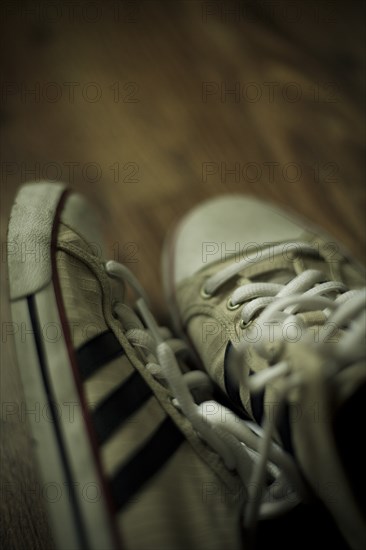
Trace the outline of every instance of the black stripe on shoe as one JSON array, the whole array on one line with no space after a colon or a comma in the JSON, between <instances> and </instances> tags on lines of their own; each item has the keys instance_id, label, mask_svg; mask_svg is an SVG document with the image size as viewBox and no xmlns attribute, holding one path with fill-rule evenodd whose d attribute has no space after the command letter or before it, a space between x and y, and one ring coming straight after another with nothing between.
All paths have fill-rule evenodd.
<instances>
[{"instance_id":1,"label":"black stripe on shoe","mask_svg":"<svg viewBox=\"0 0 366 550\"><path fill-rule=\"evenodd\" d=\"M114 359L124 354L124 351L120 343L112 331L106 331L91 339L83 345L76 351L76 355L81 377L84 382L87 379L100 368Z\"/></svg>"},{"instance_id":2,"label":"black stripe on shoe","mask_svg":"<svg viewBox=\"0 0 366 550\"><path fill-rule=\"evenodd\" d=\"M228 396L234 405L240 409L244 409L243 408L240 396L240 389L238 381L234 377L230 375L229 371L229 367L230 361L229 356L232 349L232 345L230 341L227 346L225 351L224 364L224 382L226 391Z\"/></svg>"},{"instance_id":3,"label":"black stripe on shoe","mask_svg":"<svg viewBox=\"0 0 366 550\"><path fill-rule=\"evenodd\" d=\"M144 446L135 453L130 459L128 463L123 466L110 481L112 495L114 499L117 510L119 510L131 501L136 494L167 462L179 447L185 439L182 433L176 426L169 416L167 417L153 434Z\"/></svg>"},{"instance_id":4,"label":"black stripe on shoe","mask_svg":"<svg viewBox=\"0 0 366 550\"><path fill-rule=\"evenodd\" d=\"M97 407L92 414L92 419L99 444L103 444L112 434L125 420L139 409L153 394L149 386L136 370L127 379L107 396Z\"/></svg>"},{"instance_id":5,"label":"black stripe on shoe","mask_svg":"<svg viewBox=\"0 0 366 550\"><path fill-rule=\"evenodd\" d=\"M250 393L250 402L253 415L256 422L261 425L263 419L264 411L264 400L265 390ZM253 370L249 370L249 375L255 374Z\"/></svg>"}]
</instances>

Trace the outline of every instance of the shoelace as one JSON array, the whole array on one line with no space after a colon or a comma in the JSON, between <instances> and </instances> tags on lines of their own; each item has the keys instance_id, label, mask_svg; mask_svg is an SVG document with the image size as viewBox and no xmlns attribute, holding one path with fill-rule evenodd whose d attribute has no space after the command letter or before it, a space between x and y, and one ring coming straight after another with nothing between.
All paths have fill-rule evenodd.
<instances>
[{"instance_id":1,"label":"shoelace","mask_svg":"<svg viewBox=\"0 0 366 550\"><path fill-rule=\"evenodd\" d=\"M205 384L211 388L211 382L207 374L201 371L191 371L183 374L175 356L187 346L182 341L172 338L168 330L158 326L148 307L145 293L133 275L125 266L114 261L108 261L105 267L107 274L113 279L129 283L140 297L135 304L146 327L132 309L123 302L122 295L115 296L113 310L123 327L131 327L126 332L126 336L133 346L143 349L149 357L146 367L156 378L165 380L173 396L173 403L190 422L199 435L222 459L228 469L237 472L246 491L249 486L254 464L260 461L262 443L259 434L259 428L247 423L221 404L212 400L196 403L191 393L198 384ZM272 486L264 491L260 507L261 517L271 517L291 508L307 494L296 466L291 458L274 441L269 441L265 468L275 481ZM261 492L265 483L259 487ZM289 499L289 491L293 497Z\"/></svg>"},{"instance_id":2,"label":"shoelace","mask_svg":"<svg viewBox=\"0 0 366 550\"><path fill-rule=\"evenodd\" d=\"M240 358L252 344L260 354L269 360L268 349L265 345L268 341L269 325L273 329L271 333L271 342L284 340L286 334L288 339L298 340L298 334L304 342L313 345L311 335L306 322L299 317L300 312L321 310L323 321L336 330L344 329L341 339L331 346L324 340L317 344L320 352L332 358L329 376L346 366L365 358L366 294L365 289L349 291L343 283L335 281L324 281L324 275L320 270L309 269L292 278L287 284L265 283L249 283L239 287L232 294L228 302L229 309L235 309L242 306L241 317L241 328L247 328L247 338L241 339L231 355L231 361L240 364ZM252 532L261 516L260 499L256 498L255 492L265 484L267 464L270 459L270 449L281 407L291 389L302 383L301 373L291 373L290 366L284 360L248 377L247 381L250 392L263 391L267 384L277 379L283 380L277 396L279 405L265 422L259 449L259 459L254 466L249 485L249 497L245 515L245 524ZM202 296L208 298L214 295L219 288L247 267L283 253L283 243L271 249L263 250L260 258L248 257L238 263L229 265L207 279L201 292ZM308 243L286 243L286 247L292 246L299 254L319 256L319 252ZM256 333L260 338L248 337L254 330L252 322L255 317ZM339 294L336 298L328 296L331 294Z\"/></svg>"}]
</instances>

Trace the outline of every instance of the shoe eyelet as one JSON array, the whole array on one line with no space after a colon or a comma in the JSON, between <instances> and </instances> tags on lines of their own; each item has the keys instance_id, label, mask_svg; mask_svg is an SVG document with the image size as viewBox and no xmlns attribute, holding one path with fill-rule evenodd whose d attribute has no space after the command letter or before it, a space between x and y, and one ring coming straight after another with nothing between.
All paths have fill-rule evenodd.
<instances>
[{"instance_id":1,"label":"shoe eyelet","mask_svg":"<svg viewBox=\"0 0 366 550\"><path fill-rule=\"evenodd\" d=\"M181 407L177 398L170 398L170 400L171 404L175 407L174 408L181 412Z\"/></svg>"},{"instance_id":2,"label":"shoe eyelet","mask_svg":"<svg viewBox=\"0 0 366 550\"><path fill-rule=\"evenodd\" d=\"M241 319L239 324L239 328L242 330L244 330L246 329L253 323L253 319L251 319L247 322L246 322L242 319Z\"/></svg>"},{"instance_id":3,"label":"shoe eyelet","mask_svg":"<svg viewBox=\"0 0 366 550\"><path fill-rule=\"evenodd\" d=\"M240 303L236 304L232 304L231 299L231 297L230 297L227 302L226 307L227 305L227 309L231 310L235 310L239 308L240 307Z\"/></svg>"},{"instance_id":4,"label":"shoe eyelet","mask_svg":"<svg viewBox=\"0 0 366 550\"><path fill-rule=\"evenodd\" d=\"M207 293L203 284L200 291L200 295L203 299L207 299L212 298L212 294Z\"/></svg>"}]
</instances>

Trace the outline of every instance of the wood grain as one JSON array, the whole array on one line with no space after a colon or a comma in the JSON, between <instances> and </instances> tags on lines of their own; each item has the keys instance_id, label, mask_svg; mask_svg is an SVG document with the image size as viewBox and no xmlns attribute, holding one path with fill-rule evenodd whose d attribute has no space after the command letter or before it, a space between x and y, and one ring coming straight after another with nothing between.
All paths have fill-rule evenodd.
<instances>
[{"instance_id":1,"label":"wood grain","mask_svg":"<svg viewBox=\"0 0 366 550\"><path fill-rule=\"evenodd\" d=\"M365 242L365 163L365 109L364 4L360 2L286 2L280 1L240 2L158 1L112 2L73 2L73 11L61 2L2 2L2 99L0 115L2 133L1 236L4 244L9 208L19 185L31 179L67 180L99 205L106 221L110 255L125 260L151 295L154 310L162 320L166 317L160 278L160 252L167 229L197 202L220 193L249 193L292 209L330 232L357 257L364 260ZM51 538L44 514L42 497L29 490L38 481L26 422L2 413L1 468L1 541L5 548L52 548ZM1 363L2 402L22 403L22 395L11 341L3 335ZM2 329L8 320L6 264L2 254Z\"/></svg>"}]
</instances>

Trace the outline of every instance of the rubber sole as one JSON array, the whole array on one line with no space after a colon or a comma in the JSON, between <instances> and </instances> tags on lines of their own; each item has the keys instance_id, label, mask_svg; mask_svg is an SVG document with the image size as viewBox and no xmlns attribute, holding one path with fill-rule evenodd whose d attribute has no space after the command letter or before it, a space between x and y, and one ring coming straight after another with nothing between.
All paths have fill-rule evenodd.
<instances>
[{"instance_id":1,"label":"rubber sole","mask_svg":"<svg viewBox=\"0 0 366 550\"><path fill-rule=\"evenodd\" d=\"M39 279L32 282L37 291L11 300L11 312L14 325L18 328L15 339L15 348L28 411L39 411L28 416L38 462L42 493L47 503L49 518L57 548L96 550L118 548L119 544L114 531L103 479L90 432L90 423L76 374L74 357L65 316L60 303L61 297L55 265L54 246L58 222L63 205L67 199L67 190L50 184L24 186L18 193L9 224L8 241L25 250L31 250L34 245L34 234L28 220L37 209L42 213L45 193L53 198L51 210L48 206L46 226L42 230L41 238L43 250L49 251L39 260L47 263L42 270L34 270ZM28 277L33 265L24 266L21 262L34 262L34 257L27 253L24 257L9 258L9 279L16 279L18 288L30 286ZM40 279L45 272L53 274L49 282ZM27 221L28 232L19 230ZM33 199L29 205L30 192ZM23 242L18 242L20 233Z\"/></svg>"}]
</instances>

